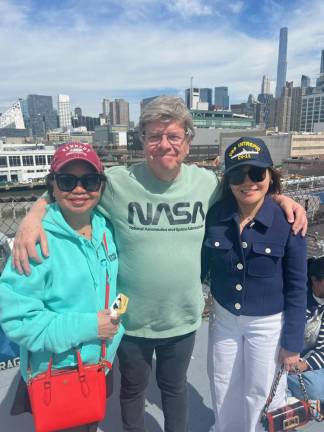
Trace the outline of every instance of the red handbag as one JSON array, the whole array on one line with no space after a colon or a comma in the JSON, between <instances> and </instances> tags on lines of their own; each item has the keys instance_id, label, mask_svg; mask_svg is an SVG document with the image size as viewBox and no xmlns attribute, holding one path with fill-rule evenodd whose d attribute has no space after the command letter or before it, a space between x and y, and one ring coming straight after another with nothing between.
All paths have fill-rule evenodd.
<instances>
[{"instance_id":1,"label":"red handbag","mask_svg":"<svg viewBox=\"0 0 324 432\"><path fill-rule=\"evenodd\" d=\"M80 352L76 350L77 362L77 366L75 367L60 369L52 369L52 356L48 365L47 371L39 374L34 377L27 380L27 385L36 432L50 432L74 427L91 423L98 422L104 419L106 408L106 384L105 367L112 368L112 364L105 360L106 354L106 343L103 339L101 349L101 359L99 363L95 364L83 364ZM107 273L106 278L106 289L105 308L108 308L109 302L109 282ZM105 247L108 253L106 239L104 236L104 241ZM29 368L29 376L31 372Z\"/></svg>"},{"instance_id":2,"label":"red handbag","mask_svg":"<svg viewBox=\"0 0 324 432\"><path fill-rule=\"evenodd\" d=\"M77 351L77 368L52 370L52 357L50 360L47 371L36 376L28 381L27 385L35 426L36 432L48 432L60 430L91 423L98 422L104 419L106 408L106 381L105 370L106 366L111 367L110 363L103 360L99 364L84 365L79 351Z\"/></svg>"}]
</instances>

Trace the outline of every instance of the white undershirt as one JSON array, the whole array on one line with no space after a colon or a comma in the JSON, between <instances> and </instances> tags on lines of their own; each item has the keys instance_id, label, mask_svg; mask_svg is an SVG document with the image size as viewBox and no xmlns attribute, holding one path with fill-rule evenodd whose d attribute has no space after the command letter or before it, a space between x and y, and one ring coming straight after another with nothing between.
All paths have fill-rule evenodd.
<instances>
[{"instance_id":1,"label":"white undershirt","mask_svg":"<svg viewBox=\"0 0 324 432\"><path fill-rule=\"evenodd\" d=\"M320 298L316 296L313 294L313 298L315 299L318 304L323 305L324 303L324 298Z\"/></svg>"}]
</instances>

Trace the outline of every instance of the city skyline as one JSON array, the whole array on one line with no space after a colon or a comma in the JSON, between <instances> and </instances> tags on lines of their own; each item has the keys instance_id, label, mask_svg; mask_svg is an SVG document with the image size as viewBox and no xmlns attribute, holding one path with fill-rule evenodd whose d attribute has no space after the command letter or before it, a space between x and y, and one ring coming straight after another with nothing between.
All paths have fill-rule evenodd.
<instances>
[{"instance_id":1,"label":"city skyline","mask_svg":"<svg viewBox=\"0 0 324 432\"><path fill-rule=\"evenodd\" d=\"M193 86L202 88L228 86L231 103L245 102L250 93L257 97L263 75L270 76L273 93L276 74L279 29L287 25L289 33L287 80L299 85L302 74L310 76L313 84L319 73L320 56L324 45L324 6L322 1L273 1L260 2L253 0L245 2L239 0L226 3L215 0L176 0L171 3L159 0L149 1L112 0L104 2L67 0L63 6L59 1L13 0L1 0L0 7L2 22L0 33L0 52L5 60L2 66L2 76L0 87L0 112L6 111L19 97L25 98L27 94L51 95L55 101L58 94L70 95L72 110L79 105L86 115L97 115L101 110L102 99L123 98L130 102L131 119L137 121L140 99L159 94L171 94L183 97L193 75Z\"/></svg>"}]
</instances>

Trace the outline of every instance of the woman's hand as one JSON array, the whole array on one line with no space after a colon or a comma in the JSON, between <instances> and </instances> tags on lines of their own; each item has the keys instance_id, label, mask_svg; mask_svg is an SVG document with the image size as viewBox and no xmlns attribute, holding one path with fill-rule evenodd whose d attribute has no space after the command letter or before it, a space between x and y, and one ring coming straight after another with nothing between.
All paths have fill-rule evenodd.
<instances>
[{"instance_id":1,"label":"woman's hand","mask_svg":"<svg viewBox=\"0 0 324 432\"><path fill-rule=\"evenodd\" d=\"M284 365L286 371L295 371L296 366L298 366L300 358L299 353L291 352L285 349L286 348L281 348L279 354L279 362Z\"/></svg>"},{"instance_id":2,"label":"woman's hand","mask_svg":"<svg viewBox=\"0 0 324 432\"><path fill-rule=\"evenodd\" d=\"M298 364L297 366L299 371L302 372L307 372L305 371L309 370L309 366L307 362L301 359L299 359ZM290 373L295 373L297 372L296 369L295 370L291 370Z\"/></svg>"},{"instance_id":3,"label":"woman's hand","mask_svg":"<svg viewBox=\"0 0 324 432\"><path fill-rule=\"evenodd\" d=\"M101 339L112 339L118 331L119 324L117 323L116 322L116 318L111 315L111 311L109 309L105 309L98 312L98 337Z\"/></svg>"}]
</instances>

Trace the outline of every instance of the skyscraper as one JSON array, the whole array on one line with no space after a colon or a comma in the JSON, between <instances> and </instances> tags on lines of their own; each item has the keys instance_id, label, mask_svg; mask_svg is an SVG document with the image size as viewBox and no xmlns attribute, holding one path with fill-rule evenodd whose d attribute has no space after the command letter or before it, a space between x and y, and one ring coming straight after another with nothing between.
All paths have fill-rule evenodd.
<instances>
[{"instance_id":1,"label":"skyscraper","mask_svg":"<svg viewBox=\"0 0 324 432\"><path fill-rule=\"evenodd\" d=\"M305 88L310 87L311 80L310 77L306 76L307 75L302 75L301 80L301 88Z\"/></svg>"},{"instance_id":2,"label":"skyscraper","mask_svg":"<svg viewBox=\"0 0 324 432\"><path fill-rule=\"evenodd\" d=\"M278 101L277 120L276 118L278 128L280 132L299 131L300 129L301 102L302 95L302 91L301 87L294 87L292 82L286 82L286 84L282 91L281 95Z\"/></svg>"},{"instance_id":3,"label":"skyscraper","mask_svg":"<svg viewBox=\"0 0 324 432\"><path fill-rule=\"evenodd\" d=\"M110 106L109 108L110 100L106 98L105 97L102 101L102 112L104 116L104 117L108 117L109 116L109 112Z\"/></svg>"},{"instance_id":4,"label":"skyscraper","mask_svg":"<svg viewBox=\"0 0 324 432\"><path fill-rule=\"evenodd\" d=\"M318 79L316 81L316 87L324 87L324 50L322 50L321 53L320 73L320 75Z\"/></svg>"},{"instance_id":5,"label":"skyscraper","mask_svg":"<svg viewBox=\"0 0 324 432\"><path fill-rule=\"evenodd\" d=\"M28 104L26 99L24 99L20 98L19 100L23 117L24 122L25 126L25 128L30 128L30 122L28 108Z\"/></svg>"},{"instance_id":6,"label":"skyscraper","mask_svg":"<svg viewBox=\"0 0 324 432\"><path fill-rule=\"evenodd\" d=\"M29 127L31 128L33 136L42 137L46 135L47 131L53 129L57 128L57 115L53 108L52 96L38 95L27 95L27 104L29 120Z\"/></svg>"},{"instance_id":7,"label":"skyscraper","mask_svg":"<svg viewBox=\"0 0 324 432\"><path fill-rule=\"evenodd\" d=\"M212 89L210 88L201 88L199 89L200 97L200 102L207 103L208 103L208 108L209 110L212 104Z\"/></svg>"},{"instance_id":8,"label":"skyscraper","mask_svg":"<svg viewBox=\"0 0 324 432\"><path fill-rule=\"evenodd\" d=\"M314 132L314 125L317 123L324 123L324 93L321 88L316 87L312 89L311 93L302 95L302 106L301 111L300 130L303 132Z\"/></svg>"},{"instance_id":9,"label":"skyscraper","mask_svg":"<svg viewBox=\"0 0 324 432\"><path fill-rule=\"evenodd\" d=\"M116 99L113 101L111 101L109 105L110 109L110 116L111 124L114 125L129 125L129 103L123 99Z\"/></svg>"},{"instance_id":10,"label":"skyscraper","mask_svg":"<svg viewBox=\"0 0 324 432\"><path fill-rule=\"evenodd\" d=\"M281 95L283 87L285 87L286 80L287 64L287 54L288 32L288 28L286 27L280 28L279 47L278 57L277 72L276 90L275 95L278 99Z\"/></svg>"},{"instance_id":11,"label":"skyscraper","mask_svg":"<svg viewBox=\"0 0 324 432\"><path fill-rule=\"evenodd\" d=\"M70 97L67 95L58 95L58 109L59 121L59 125L61 128L66 130L71 128L72 125L71 120L71 112Z\"/></svg>"},{"instance_id":12,"label":"skyscraper","mask_svg":"<svg viewBox=\"0 0 324 432\"><path fill-rule=\"evenodd\" d=\"M82 117L82 109L80 107L76 107L74 110L75 117L80 118Z\"/></svg>"},{"instance_id":13,"label":"skyscraper","mask_svg":"<svg viewBox=\"0 0 324 432\"><path fill-rule=\"evenodd\" d=\"M197 109L200 99L200 97L199 88L195 88L191 87L192 88L187 88L185 91L185 102L188 109Z\"/></svg>"},{"instance_id":14,"label":"skyscraper","mask_svg":"<svg viewBox=\"0 0 324 432\"><path fill-rule=\"evenodd\" d=\"M255 116L256 124L262 125L262 127L268 128L270 125L270 117L273 95L271 94L270 79L267 75L262 76L261 92L258 96L257 100L258 104L255 107Z\"/></svg>"},{"instance_id":15,"label":"skyscraper","mask_svg":"<svg viewBox=\"0 0 324 432\"><path fill-rule=\"evenodd\" d=\"M216 108L217 109L229 110L229 104L228 87L215 87L214 90L214 104Z\"/></svg>"},{"instance_id":16,"label":"skyscraper","mask_svg":"<svg viewBox=\"0 0 324 432\"><path fill-rule=\"evenodd\" d=\"M273 95L264 93L263 95L262 93L258 95L258 101L260 105L260 123L262 123L266 129L270 127L271 108L272 106Z\"/></svg>"},{"instance_id":17,"label":"skyscraper","mask_svg":"<svg viewBox=\"0 0 324 432\"><path fill-rule=\"evenodd\" d=\"M264 75L262 78L261 93L262 94L270 94L270 78L268 76Z\"/></svg>"},{"instance_id":18,"label":"skyscraper","mask_svg":"<svg viewBox=\"0 0 324 432\"><path fill-rule=\"evenodd\" d=\"M22 110L20 100L18 100L5 112L0 115L0 128L5 128L24 129L25 127Z\"/></svg>"}]
</instances>

